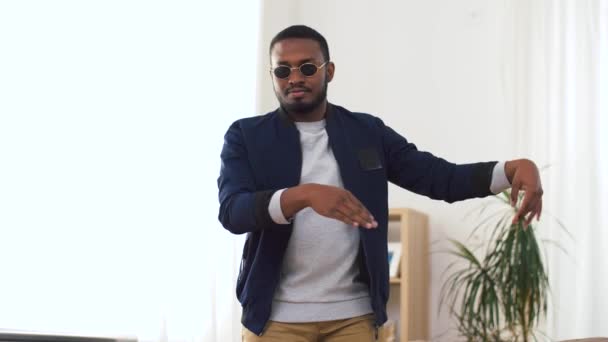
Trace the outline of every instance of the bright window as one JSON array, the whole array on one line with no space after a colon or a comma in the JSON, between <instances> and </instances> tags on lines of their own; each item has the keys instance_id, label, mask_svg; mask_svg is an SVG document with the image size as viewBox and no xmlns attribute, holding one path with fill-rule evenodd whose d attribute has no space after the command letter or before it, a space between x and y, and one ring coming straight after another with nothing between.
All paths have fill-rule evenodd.
<instances>
[{"instance_id":1,"label":"bright window","mask_svg":"<svg viewBox=\"0 0 608 342\"><path fill-rule=\"evenodd\" d=\"M258 1L0 1L0 243L0 328L92 334L136 335L144 339L159 339L164 334L177 340L204 335L218 319L234 319L215 314L222 311L213 303L219 282L234 285L234 238L217 221L218 206L216 181L219 171L219 154L227 126L238 117L254 115L259 13ZM224 290L234 297L229 287Z\"/></svg>"}]
</instances>

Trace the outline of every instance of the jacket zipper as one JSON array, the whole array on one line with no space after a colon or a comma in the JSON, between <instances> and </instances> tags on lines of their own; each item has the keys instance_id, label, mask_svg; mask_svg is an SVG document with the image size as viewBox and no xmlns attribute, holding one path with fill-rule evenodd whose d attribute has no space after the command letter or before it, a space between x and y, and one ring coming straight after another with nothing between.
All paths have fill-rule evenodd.
<instances>
[{"instance_id":1,"label":"jacket zipper","mask_svg":"<svg viewBox=\"0 0 608 342\"><path fill-rule=\"evenodd\" d=\"M371 286L372 278L369 266L367 262L367 257L365 247L363 242L361 239L361 247L363 255L364 261L370 282L370 286ZM379 340L378 339L379 331L379 327L375 319L375 314L374 317L374 329L375 341ZM370 296L370 299L373 300L373 296Z\"/></svg>"},{"instance_id":2,"label":"jacket zipper","mask_svg":"<svg viewBox=\"0 0 608 342\"><path fill-rule=\"evenodd\" d=\"M274 293L276 292L276 288L277 288L280 281L281 273L282 269L280 267L279 270L277 281L275 283L274 288L272 294L273 292L273 299L274 297ZM258 336L262 336L264 332L264 328L258 335ZM267 323L269 319L268 319L266 323Z\"/></svg>"}]
</instances>

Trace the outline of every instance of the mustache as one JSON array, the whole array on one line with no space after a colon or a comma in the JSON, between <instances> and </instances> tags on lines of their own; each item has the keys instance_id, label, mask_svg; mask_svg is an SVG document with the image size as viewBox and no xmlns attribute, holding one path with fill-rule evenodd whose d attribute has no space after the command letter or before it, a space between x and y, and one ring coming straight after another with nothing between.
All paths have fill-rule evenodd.
<instances>
[{"instance_id":1,"label":"mustache","mask_svg":"<svg viewBox=\"0 0 608 342\"><path fill-rule=\"evenodd\" d=\"M295 90L299 90L307 92L311 92L311 89L306 87L302 85L294 85L294 86L287 88L284 92L285 96L286 95L291 92Z\"/></svg>"}]
</instances>

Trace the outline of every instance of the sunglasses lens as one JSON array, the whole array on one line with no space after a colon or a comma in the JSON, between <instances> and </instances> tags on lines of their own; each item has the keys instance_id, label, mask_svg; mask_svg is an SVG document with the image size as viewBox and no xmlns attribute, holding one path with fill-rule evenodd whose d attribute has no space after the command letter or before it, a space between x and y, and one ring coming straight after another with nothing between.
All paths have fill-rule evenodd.
<instances>
[{"instance_id":1,"label":"sunglasses lens","mask_svg":"<svg viewBox=\"0 0 608 342\"><path fill-rule=\"evenodd\" d=\"M316 66L313 64L309 63L305 63L300 66L300 72L305 76L311 76L315 74L317 70L317 66Z\"/></svg>"},{"instance_id":2,"label":"sunglasses lens","mask_svg":"<svg viewBox=\"0 0 608 342\"><path fill-rule=\"evenodd\" d=\"M274 69L274 75L278 78L282 78L280 79L286 78L289 76L290 72L291 71L289 67L285 66L280 66Z\"/></svg>"}]
</instances>

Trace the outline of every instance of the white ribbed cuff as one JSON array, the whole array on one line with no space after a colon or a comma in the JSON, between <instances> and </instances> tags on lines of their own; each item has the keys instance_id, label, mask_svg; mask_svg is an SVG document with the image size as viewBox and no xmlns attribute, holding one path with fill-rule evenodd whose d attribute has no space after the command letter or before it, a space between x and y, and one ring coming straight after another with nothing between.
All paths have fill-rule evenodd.
<instances>
[{"instance_id":1,"label":"white ribbed cuff","mask_svg":"<svg viewBox=\"0 0 608 342\"><path fill-rule=\"evenodd\" d=\"M286 188L277 191L273 194L269 203L268 211L270 216L275 223L280 224L287 224L292 223L285 218L283 213L281 207L280 201L282 193L286 190Z\"/></svg>"},{"instance_id":2,"label":"white ribbed cuff","mask_svg":"<svg viewBox=\"0 0 608 342\"><path fill-rule=\"evenodd\" d=\"M505 162L498 162L493 169L491 185L490 186L490 191L495 194L498 194L507 189L511 187L511 185L506 175L505 170Z\"/></svg>"}]
</instances>

